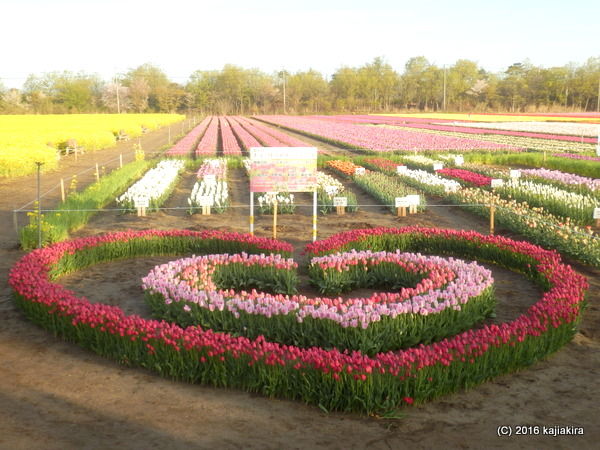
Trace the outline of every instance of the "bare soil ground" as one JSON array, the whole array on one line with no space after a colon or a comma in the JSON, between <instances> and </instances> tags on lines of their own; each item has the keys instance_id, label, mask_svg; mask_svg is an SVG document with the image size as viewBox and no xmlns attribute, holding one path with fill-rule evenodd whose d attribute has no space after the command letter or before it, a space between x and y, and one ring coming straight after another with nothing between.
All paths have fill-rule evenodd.
<instances>
[{"instance_id":1,"label":"bare soil ground","mask_svg":"<svg viewBox=\"0 0 600 450\"><path fill-rule=\"evenodd\" d=\"M0 317L0 448L21 449L137 448L141 449L200 448L294 448L385 449L408 448L596 448L600 437L596 415L600 398L597 380L600 375L600 271L576 265L591 283L588 308L579 332L571 343L548 359L518 373L502 376L467 391L455 393L424 405L402 409L400 419L386 420L352 414L326 413L317 408L290 401L271 399L239 391L169 381L143 369L123 367L72 345L60 341L26 320L11 300L6 273L23 252L17 249L12 211L35 197L35 176L0 181L0 270L1 282ZM233 207L223 215L190 216L182 209L167 210L142 218L108 211L99 214L74 236L92 235L110 230L156 228L222 229L248 231L247 178L240 169L231 172ZM127 312L149 316L142 299L140 280L153 266L171 259L160 257L101 264L63 278L62 283L93 300L119 305ZM398 219L380 206L369 206L354 214L319 216L319 239L347 229L415 224L487 231L487 223L458 208L433 206L425 213ZM499 298L497 321L510 320L522 312L540 295L537 288L519 275L492 266ZM295 245L295 258L311 239L310 195L299 195L300 205L293 216L279 215L278 237ZM59 171L42 176L46 189L57 184L60 178L116 157L136 141L97 153L62 161ZM497 437L497 427L525 425L584 427L585 436L527 436ZM165 207L184 206L193 178L189 172ZM145 149L157 149L166 142L166 129L145 135L141 142ZM271 236L271 216L258 216L256 223L257 236ZM44 204L51 206L59 202L59 189L45 197ZM360 203L375 204L375 200L354 188ZM79 188L94 180L92 171L80 177ZM430 205L443 203L431 198Z\"/></svg>"}]
</instances>

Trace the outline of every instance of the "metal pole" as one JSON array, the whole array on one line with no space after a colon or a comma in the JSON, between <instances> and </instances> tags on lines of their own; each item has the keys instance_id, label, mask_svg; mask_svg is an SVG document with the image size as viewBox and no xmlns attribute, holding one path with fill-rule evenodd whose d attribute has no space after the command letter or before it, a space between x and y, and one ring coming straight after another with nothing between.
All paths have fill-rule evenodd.
<instances>
[{"instance_id":1,"label":"metal pole","mask_svg":"<svg viewBox=\"0 0 600 450\"><path fill-rule=\"evenodd\" d=\"M317 191L316 188L313 194L313 234L312 239L314 243L317 239Z\"/></svg>"},{"instance_id":2,"label":"metal pole","mask_svg":"<svg viewBox=\"0 0 600 450\"><path fill-rule=\"evenodd\" d=\"M254 236L254 199L253 192L250 192L250 214L249 218L250 234Z\"/></svg>"},{"instance_id":3,"label":"metal pole","mask_svg":"<svg viewBox=\"0 0 600 450\"><path fill-rule=\"evenodd\" d=\"M36 162L37 168L37 203L38 207L37 216L37 220L38 242L38 248L42 247L41 221L41 181L41 168L42 162Z\"/></svg>"},{"instance_id":4,"label":"metal pole","mask_svg":"<svg viewBox=\"0 0 600 450\"><path fill-rule=\"evenodd\" d=\"M284 114L286 114L286 84L285 71L283 71L283 100Z\"/></svg>"}]
</instances>

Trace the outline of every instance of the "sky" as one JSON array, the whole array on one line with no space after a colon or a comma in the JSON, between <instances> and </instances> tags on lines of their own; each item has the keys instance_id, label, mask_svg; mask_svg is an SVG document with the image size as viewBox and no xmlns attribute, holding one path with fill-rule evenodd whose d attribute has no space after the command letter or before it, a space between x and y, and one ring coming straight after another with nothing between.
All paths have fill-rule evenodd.
<instances>
[{"instance_id":1,"label":"sky","mask_svg":"<svg viewBox=\"0 0 600 450\"><path fill-rule=\"evenodd\" d=\"M293 72L312 68L329 77L341 66L359 67L379 56L401 73L409 57L422 56L439 66L452 65L457 59L471 59L487 71L502 72L510 65L528 59L533 64L545 67L561 66L571 62L582 64L590 57L600 57L600 1L582 0L456 0L448 1L308 0L293 2L262 0L191 1L177 0L0 0L0 83L7 87L20 87L28 75L63 70L96 74L105 80L145 63L151 63L161 68L174 82L185 83L194 70L219 70L227 63L247 68L257 68L268 73L284 69Z\"/></svg>"}]
</instances>

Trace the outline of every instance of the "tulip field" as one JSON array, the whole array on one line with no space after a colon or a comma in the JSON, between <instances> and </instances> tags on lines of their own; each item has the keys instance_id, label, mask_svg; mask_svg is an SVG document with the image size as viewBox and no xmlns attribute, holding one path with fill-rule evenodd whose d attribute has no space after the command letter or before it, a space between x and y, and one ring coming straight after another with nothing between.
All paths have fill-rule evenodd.
<instances>
[{"instance_id":1,"label":"tulip field","mask_svg":"<svg viewBox=\"0 0 600 450\"><path fill-rule=\"evenodd\" d=\"M355 412L383 417L464 390L533 366L571 342L581 326L587 304L596 302L600 255L600 160L595 154L599 117L539 116L497 117L490 115L297 116L267 115L250 116L204 116L180 139L162 148L154 158L146 157L118 167L43 211L30 210L28 222L19 229L20 248L29 252L18 254L7 278L16 303L26 317L54 335L112 360L150 370L167 378L302 402L325 411ZM318 147L316 195L320 236L310 241L312 192L254 192L253 203L258 216L256 232L248 233L249 199L252 147ZM100 263L105 268L130 257L154 262L134 286L148 314L129 314L115 302L92 301L62 284ZM528 285L525 307L508 318L502 315L511 300L495 278L504 270ZM278 240L275 236L275 210L283 224ZM164 126L177 117L166 117L151 123ZM144 203L149 215L132 215ZM400 213L410 199L417 208Z\"/></svg>"}]
</instances>

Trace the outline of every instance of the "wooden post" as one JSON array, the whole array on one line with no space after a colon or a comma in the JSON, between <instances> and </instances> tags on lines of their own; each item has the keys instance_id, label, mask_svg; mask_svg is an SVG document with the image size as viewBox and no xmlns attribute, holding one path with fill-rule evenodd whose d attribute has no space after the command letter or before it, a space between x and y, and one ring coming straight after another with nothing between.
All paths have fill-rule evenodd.
<instances>
[{"instance_id":1,"label":"wooden post","mask_svg":"<svg viewBox=\"0 0 600 450\"><path fill-rule=\"evenodd\" d=\"M600 229L600 219L596 219L595 222L595 224L596 228Z\"/></svg>"},{"instance_id":2,"label":"wooden post","mask_svg":"<svg viewBox=\"0 0 600 450\"><path fill-rule=\"evenodd\" d=\"M316 188L313 192L313 227L312 240L314 243L317 239L317 212L318 194Z\"/></svg>"},{"instance_id":3,"label":"wooden post","mask_svg":"<svg viewBox=\"0 0 600 450\"><path fill-rule=\"evenodd\" d=\"M211 213L211 207L209 206L202 206L202 215L210 215Z\"/></svg>"},{"instance_id":4,"label":"wooden post","mask_svg":"<svg viewBox=\"0 0 600 450\"><path fill-rule=\"evenodd\" d=\"M400 217L406 217L407 214L406 207L398 207L397 210L397 216Z\"/></svg>"},{"instance_id":5,"label":"wooden post","mask_svg":"<svg viewBox=\"0 0 600 450\"><path fill-rule=\"evenodd\" d=\"M343 206L336 206L336 211L337 215L344 215L345 213L345 207Z\"/></svg>"},{"instance_id":6,"label":"wooden post","mask_svg":"<svg viewBox=\"0 0 600 450\"><path fill-rule=\"evenodd\" d=\"M493 235L495 231L495 206L490 206L490 234Z\"/></svg>"},{"instance_id":7,"label":"wooden post","mask_svg":"<svg viewBox=\"0 0 600 450\"><path fill-rule=\"evenodd\" d=\"M277 221L278 203L276 197L273 206L273 239L276 239L277 237Z\"/></svg>"},{"instance_id":8,"label":"wooden post","mask_svg":"<svg viewBox=\"0 0 600 450\"><path fill-rule=\"evenodd\" d=\"M99 170L98 163L96 163L95 166L96 170L95 171L96 180L98 183L99 179Z\"/></svg>"},{"instance_id":9,"label":"wooden post","mask_svg":"<svg viewBox=\"0 0 600 450\"><path fill-rule=\"evenodd\" d=\"M123 166L123 157L121 153L119 156L119 165L121 169Z\"/></svg>"},{"instance_id":10,"label":"wooden post","mask_svg":"<svg viewBox=\"0 0 600 450\"><path fill-rule=\"evenodd\" d=\"M61 195L61 199L64 204L65 201L65 193L64 180L62 177L60 180Z\"/></svg>"},{"instance_id":11,"label":"wooden post","mask_svg":"<svg viewBox=\"0 0 600 450\"><path fill-rule=\"evenodd\" d=\"M543 161L546 162L547 158L547 153L544 149L543 156Z\"/></svg>"},{"instance_id":12,"label":"wooden post","mask_svg":"<svg viewBox=\"0 0 600 450\"><path fill-rule=\"evenodd\" d=\"M18 216L17 210L13 210L13 222L16 234L17 234L17 237L19 237Z\"/></svg>"}]
</instances>

